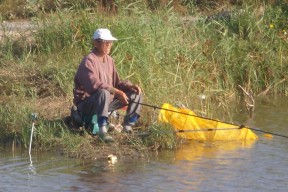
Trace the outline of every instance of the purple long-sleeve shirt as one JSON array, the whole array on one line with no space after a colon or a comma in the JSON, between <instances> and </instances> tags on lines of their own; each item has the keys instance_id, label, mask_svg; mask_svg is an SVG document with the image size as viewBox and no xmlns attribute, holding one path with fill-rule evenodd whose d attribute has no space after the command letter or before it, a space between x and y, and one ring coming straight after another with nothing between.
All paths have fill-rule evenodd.
<instances>
[{"instance_id":1,"label":"purple long-sleeve shirt","mask_svg":"<svg viewBox=\"0 0 288 192\"><path fill-rule=\"evenodd\" d=\"M108 55L104 57L104 61L96 56L94 49L93 51L83 58L79 66L74 79L74 91L73 89L74 98L73 102L76 104L93 94L93 93L99 89L107 89L111 94L111 101L113 98L113 87L124 91L128 87L126 86L132 84L128 81L121 81L115 67L114 61L111 56Z\"/></svg>"}]
</instances>

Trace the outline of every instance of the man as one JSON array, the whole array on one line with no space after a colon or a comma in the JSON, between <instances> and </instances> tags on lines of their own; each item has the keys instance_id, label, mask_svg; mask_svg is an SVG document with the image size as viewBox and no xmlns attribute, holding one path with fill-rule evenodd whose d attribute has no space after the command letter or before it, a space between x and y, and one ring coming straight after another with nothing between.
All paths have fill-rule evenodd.
<instances>
[{"instance_id":1,"label":"man","mask_svg":"<svg viewBox=\"0 0 288 192\"><path fill-rule=\"evenodd\" d=\"M97 116L97 121L99 128L99 136L105 141L113 141L113 138L107 134L107 125L108 113L110 112L128 105L125 118L124 117L123 131L127 133L132 133L132 128L139 116L142 99L143 97L141 92L141 88L137 85L135 85L128 81L121 81L115 67L114 60L109 55L113 42L117 40L108 29L97 29L93 35L93 48L91 53L84 57L80 64L74 79L75 86L73 91L74 95L74 99L73 101L80 113L86 116Z\"/></svg>"}]
</instances>

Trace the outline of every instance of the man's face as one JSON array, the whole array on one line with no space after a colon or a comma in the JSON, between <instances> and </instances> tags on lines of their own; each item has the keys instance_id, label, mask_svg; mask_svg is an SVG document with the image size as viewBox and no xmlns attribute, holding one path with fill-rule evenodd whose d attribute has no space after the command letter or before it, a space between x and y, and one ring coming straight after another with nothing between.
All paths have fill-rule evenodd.
<instances>
[{"instance_id":1,"label":"man's face","mask_svg":"<svg viewBox=\"0 0 288 192\"><path fill-rule=\"evenodd\" d=\"M94 45L97 49L99 52L99 54L105 56L103 55L108 55L110 52L113 42L114 41L109 41L100 39L96 39L95 41L94 39Z\"/></svg>"}]
</instances>

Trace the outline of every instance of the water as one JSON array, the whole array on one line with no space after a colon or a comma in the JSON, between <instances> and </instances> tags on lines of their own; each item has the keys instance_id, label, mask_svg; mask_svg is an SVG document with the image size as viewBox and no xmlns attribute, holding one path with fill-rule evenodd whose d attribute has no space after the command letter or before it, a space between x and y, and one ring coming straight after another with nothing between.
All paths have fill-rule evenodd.
<instances>
[{"instance_id":1,"label":"water","mask_svg":"<svg viewBox=\"0 0 288 192\"><path fill-rule=\"evenodd\" d=\"M287 191L288 185L288 139L275 136L272 139L265 137L265 134L255 132L259 135L259 140L252 142L222 142L204 143L194 142L184 145L178 151L163 151L149 161L139 160L122 161L121 159L114 165L108 163L108 161L86 161L78 159L73 159L62 156L56 152L51 153L37 153L33 151L32 156L32 165L27 151L17 151L11 154L11 149L0 149L0 191L121 191L199 191L203 192L218 191L241 191L246 192L253 191ZM288 109L287 98L258 103L256 108L255 115L251 122L256 127L266 131L288 135L287 119ZM240 121L244 120L239 111L235 118Z\"/></svg>"}]
</instances>

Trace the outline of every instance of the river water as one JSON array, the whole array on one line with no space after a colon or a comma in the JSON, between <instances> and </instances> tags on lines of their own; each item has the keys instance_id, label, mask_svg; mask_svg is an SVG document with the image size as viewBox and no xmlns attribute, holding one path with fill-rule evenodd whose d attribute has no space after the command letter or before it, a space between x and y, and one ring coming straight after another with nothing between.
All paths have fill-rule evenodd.
<instances>
[{"instance_id":1,"label":"river water","mask_svg":"<svg viewBox=\"0 0 288 192\"><path fill-rule=\"evenodd\" d=\"M107 161L89 161L68 158L55 152L38 153L33 151L31 159L26 150L17 149L12 153L10 148L0 148L0 191L98 191L199 191L203 192L218 191L241 191L245 192L266 191L288 191L288 138L276 136L271 138L261 132L255 132L259 137L258 141L242 142L237 141L205 143L193 142L183 145L178 151L162 151L149 160L137 160L123 161L119 159L117 163L112 164ZM288 135L288 101L286 97L276 99L262 100L257 103L254 117L250 121L254 126L262 130L283 135ZM235 121L244 121L243 111L237 111L233 114Z\"/></svg>"}]
</instances>

